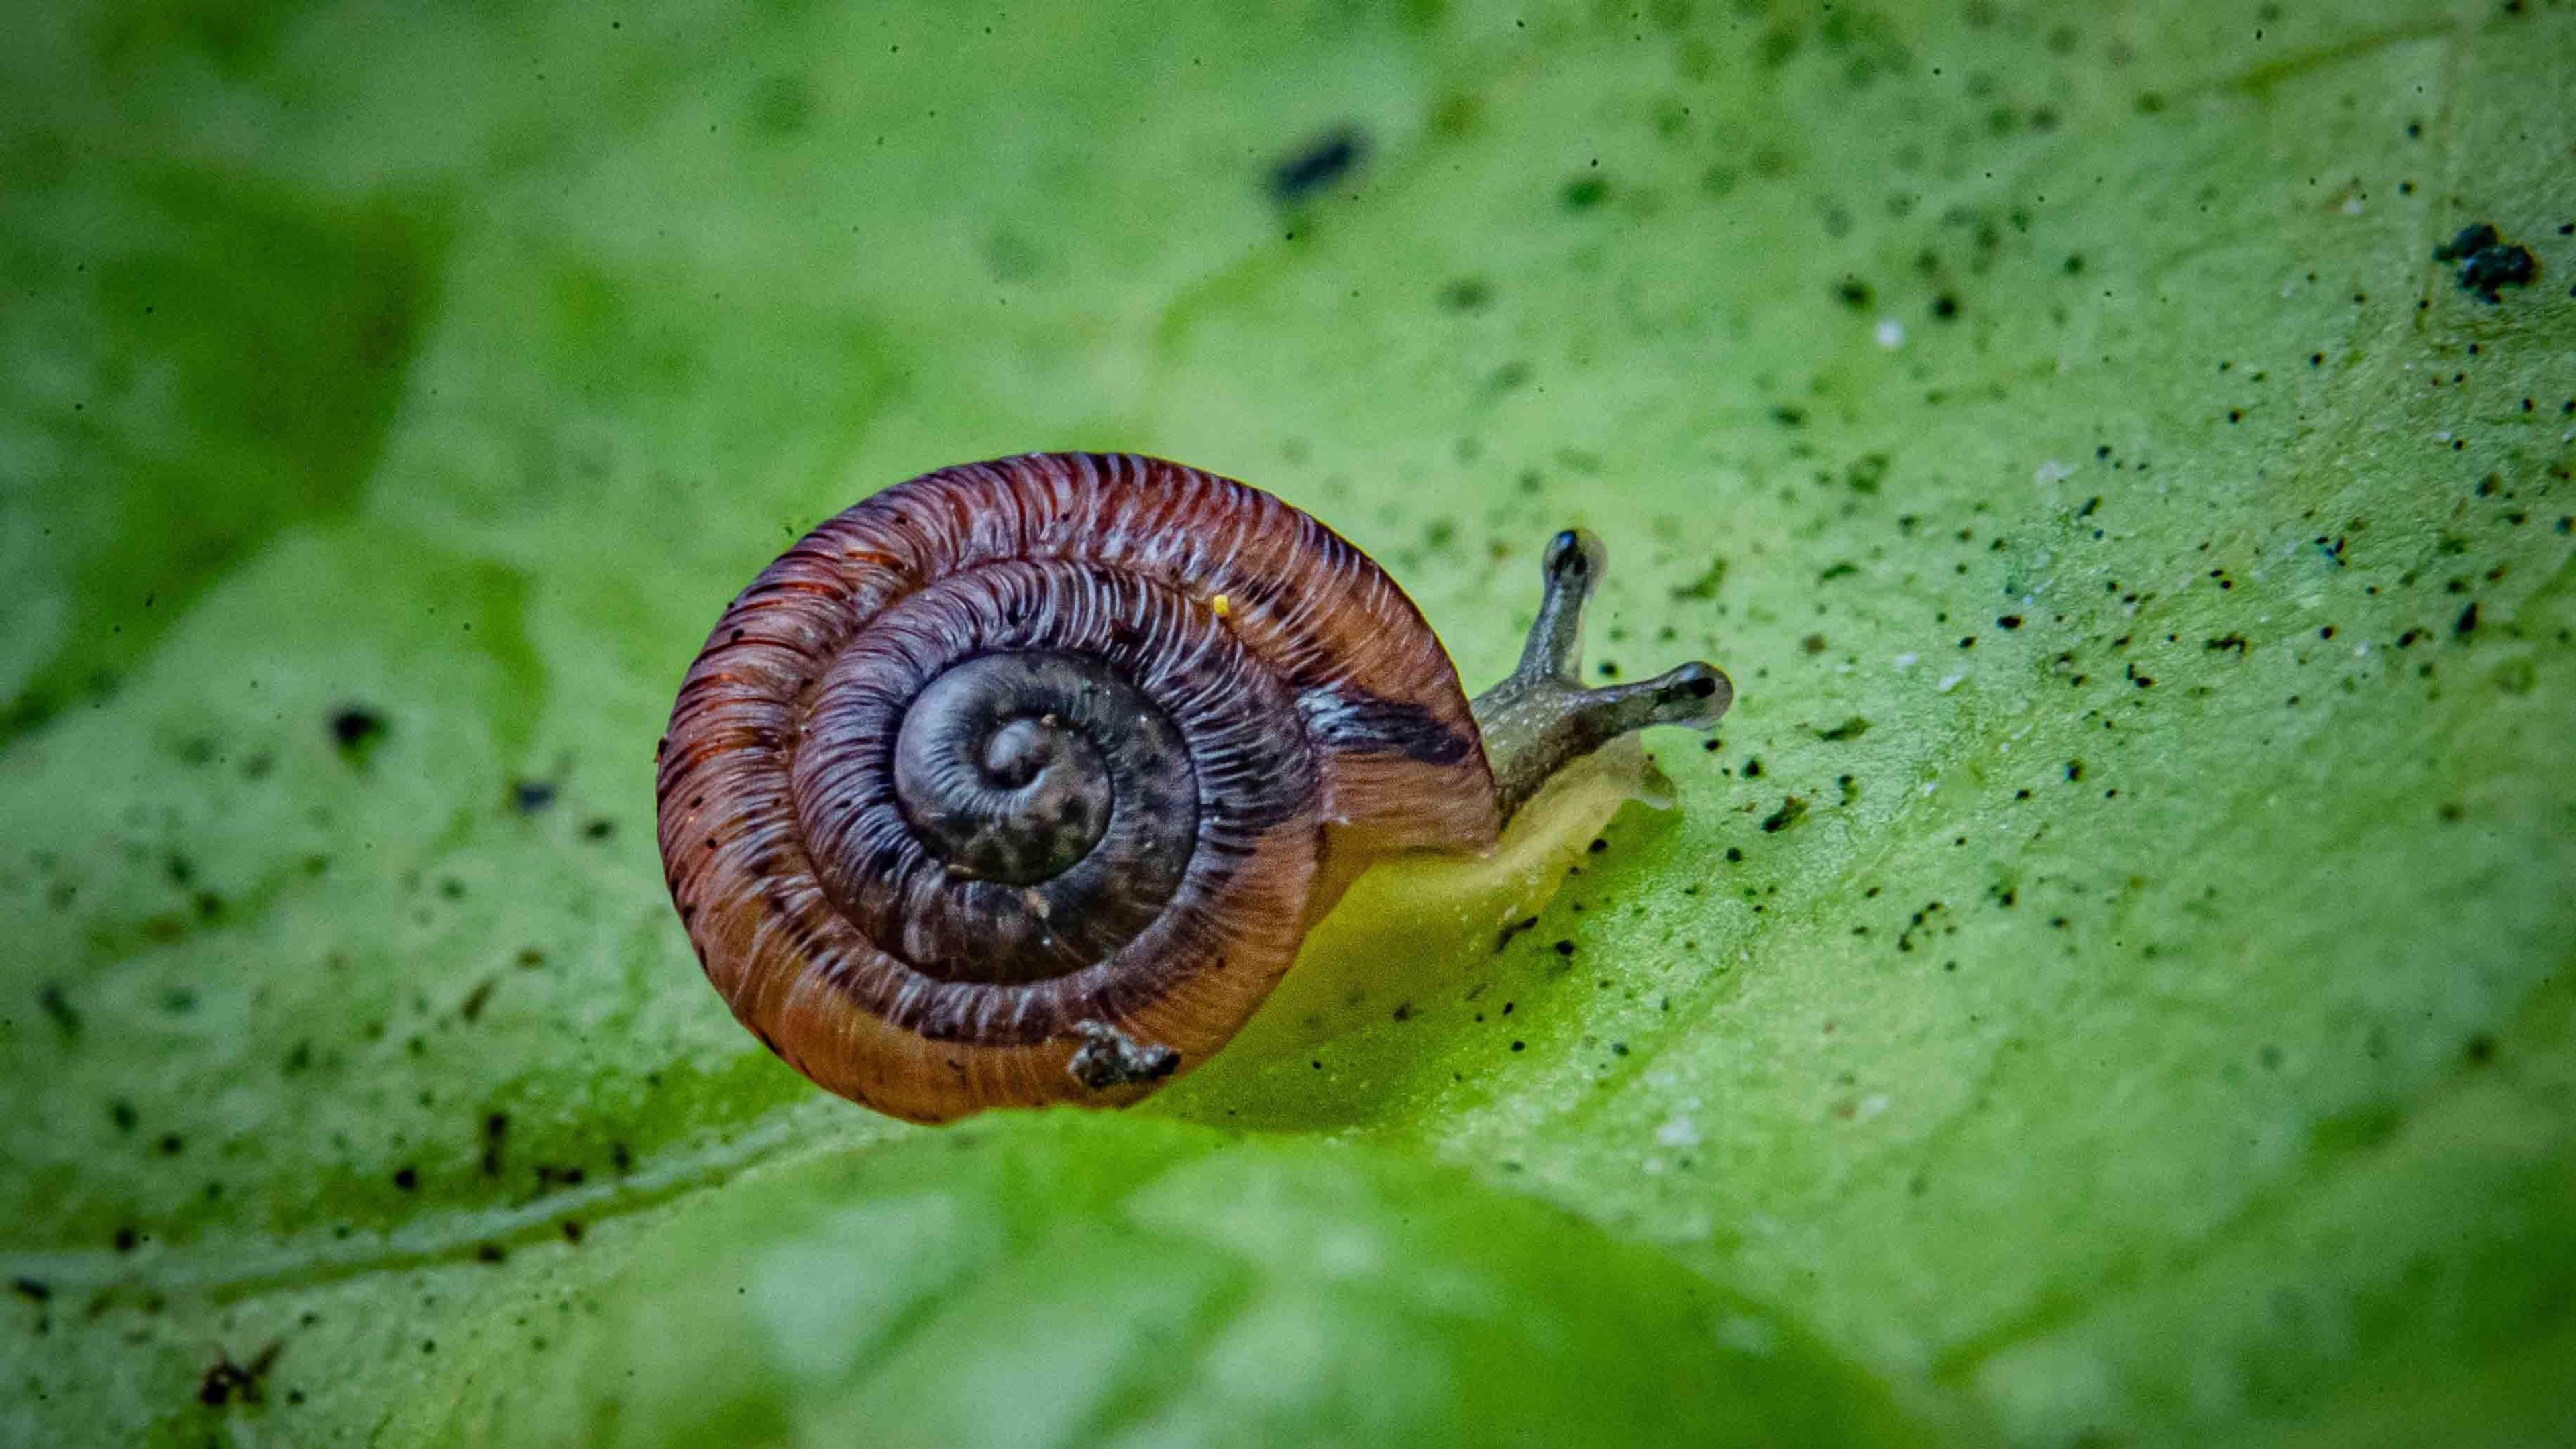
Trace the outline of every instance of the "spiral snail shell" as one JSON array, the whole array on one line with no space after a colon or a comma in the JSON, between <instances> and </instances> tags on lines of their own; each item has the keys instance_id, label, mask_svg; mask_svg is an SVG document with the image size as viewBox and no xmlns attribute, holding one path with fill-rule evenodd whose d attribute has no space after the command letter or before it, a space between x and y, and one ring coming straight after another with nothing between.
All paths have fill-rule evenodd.
<instances>
[{"instance_id":1,"label":"spiral snail shell","mask_svg":"<svg viewBox=\"0 0 2576 1449\"><path fill-rule=\"evenodd\" d=\"M825 1088L892 1115L937 1122L1001 1104L1132 1102L1224 1046L1290 965L1306 932L1370 859L1401 850L1481 851L1551 773L1615 737L1652 723L1712 724L1732 700L1726 676L1701 663L1637 684L1587 691L1574 678L1581 610L1604 561L1598 543L1569 530L1549 545L1546 594L1519 671L1472 704L1420 611L1372 560L1313 518L1249 486L1156 458L1047 453L940 469L871 496L801 538L732 602L683 680L658 757L659 838L670 892L706 973L741 1022L785 1061Z\"/></svg>"}]
</instances>

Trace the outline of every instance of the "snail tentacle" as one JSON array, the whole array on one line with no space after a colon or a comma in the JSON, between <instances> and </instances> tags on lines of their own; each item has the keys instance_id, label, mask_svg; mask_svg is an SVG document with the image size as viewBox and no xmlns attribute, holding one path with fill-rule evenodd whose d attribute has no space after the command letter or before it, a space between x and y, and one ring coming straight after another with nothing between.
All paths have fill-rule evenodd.
<instances>
[{"instance_id":1,"label":"snail tentacle","mask_svg":"<svg viewBox=\"0 0 2576 1449\"><path fill-rule=\"evenodd\" d=\"M1656 724L1709 729L1727 712L1734 694L1730 678L1714 666L1694 661L1640 682L1590 689L1580 683L1582 617L1606 565L1606 549L1589 531L1568 528L1552 538L1541 563L1545 590L1516 671L1474 699L1472 708L1495 781L1501 815L1506 822L1557 772L1615 739Z\"/></svg>"}]
</instances>

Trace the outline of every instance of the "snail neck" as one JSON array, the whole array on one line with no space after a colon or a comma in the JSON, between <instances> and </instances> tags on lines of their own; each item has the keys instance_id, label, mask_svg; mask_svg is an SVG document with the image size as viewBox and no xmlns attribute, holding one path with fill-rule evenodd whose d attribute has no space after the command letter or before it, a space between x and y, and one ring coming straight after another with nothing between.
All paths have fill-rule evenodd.
<instances>
[{"instance_id":1,"label":"snail neck","mask_svg":"<svg viewBox=\"0 0 2576 1449\"><path fill-rule=\"evenodd\" d=\"M1607 563L1603 545L1586 531L1571 528L1553 537L1543 559L1544 592L1537 617L1515 671L1470 703L1496 787L1501 821L1506 823L1552 776L1613 740L1655 724L1711 729L1732 703L1732 686L1727 674L1707 663L1690 662L1642 682L1587 689L1580 681L1582 615Z\"/></svg>"}]
</instances>

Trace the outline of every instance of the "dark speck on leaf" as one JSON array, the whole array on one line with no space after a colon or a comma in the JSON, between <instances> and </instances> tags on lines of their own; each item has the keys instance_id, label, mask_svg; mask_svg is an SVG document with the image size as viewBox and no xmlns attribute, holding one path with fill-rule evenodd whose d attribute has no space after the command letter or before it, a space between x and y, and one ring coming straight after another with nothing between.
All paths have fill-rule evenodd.
<instances>
[{"instance_id":1,"label":"dark speck on leaf","mask_svg":"<svg viewBox=\"0 0 2576 1449\"><path fill-rule=\"evenodd\" d=\"M1831 742L1842 742L1857 739L1868 731L1870 724L1864 717L1854 716L1837 725L1819 732L1819 738Z\"/></svg>"},{"instance_id":2,"label":"dark speck on leaf","mask_svg":"<svg viewBox=\"0 0 2576 1449\"><path fill-rule=\"evenodd\" d=\"M220 1407L237 1401L246 1404L259 1404L263 1397L262 1382L282 1352L282 1342L272 1342L245 1364L236 1364L225 1354L202 1377L196 1392L198 1402L210 1407Z\"/></svg>"},{"instance_id":3,"label":"dark speck on leaf","mask_svg":"<svg viewBox=\"0 0 2576 1449\"><path fill-rule=\"evenodd\" d=\"M534 814L549 808L555 801L559 789L553 782L538 780L521 780L512 783L512 801L515 809L524 814Z\"/></svg>"},{"instance_id":4,"label":"dark speck on leaf","mask_svg":"<svg viewBox=\"0 0 2576 1449\"><path fill-rule=\"evenodd\" d=\"M328 724L335 742L344 755L360 759L383 738L388 728L386 720L376 711L361 705L348 705L334 712Z\"/></svg>"},{"instance_id":5,"label":"dark speck on leaf","mask_svg":"<svg viewBox=\"0 0 2576 1449\"><path fill-rule=\"evenodd\" d=\"M594 841L608 839L614 832L614 822L605 818L596 818L586 823L583 829L583 836Z\"/></svg>"},{"instance_id":6,"label":"dark speck on leaf","mask_svg":"<svg viewBox=\"0 0 2576 1449\"><path fill-rule=\"evenodd\" d=\"M1679 600L1698 601L1714 599L1723 583L1728 568L1724 558L1717 558L1696 578L1689 583L1672 589L1672 597Z\"/></svg>"},{"instance_id":7,"label":"dark speck on leaf","mask_svg":"<svg viewBox=\"0 0 2576 1449\"><path fill-rule=\"evenodd\" d=\"M1367 154L1367 141L1357 130L1345 127L1323 135L1278 163L1271 174L1271 192L1281 203L1298 203L1354 171Z\"/></svg>"},{"instance_id":8,"label":"dark speck on leaf","mask_svg":"<svg viewBox=\"0 0 2576 1449\"><path fill-rule=\"evenodd\" d=\"M1788 795L1779 809L1761 822L1761 829L1767 833L1776 833L1798 823L1807 812L1807 804L1800 796Z\"/></svg>"},{"instance_id":9,"label":"dark speck on leaf","mask_svg":"<svg viewBox=\"0 0 2576 1449\"><path fill-rule=\"evenodd\" d=\"M2440 263L2459 263L2458 286L2492 305L2500 302L2500 287L2526 285L2538 277L2538 259L2522 244L2506 241L2492 223L2481 222L2462 229L2450 242L2436 247L2433 258Z\"/></svg>"},{"instance_id":10,"label":"dark speck on leaf","mask_svg":"<svg viewBox=\"0 0 2576 1449\"><path fill-rule=\"evenodd\" d=\"M1457 280L1444 287L1440 294L1441 304L1450 309L1463 312L1480 310L1492 300L1491 285L1479 278L1470 277Z\"/></svg>"},{"instance_id":11,"label":"dark speck on leaf","mask_svg":"<svg viewBox=\"0 0 2576 1449\"><path fill-rule=\"evenodd\" d=\"M80 1013L71 1003L63 987L58 983L48 982L39 991L39 1006L66 1039L77 1038L82 1030L83 1021Z\"/></svg>"}]
</instances>

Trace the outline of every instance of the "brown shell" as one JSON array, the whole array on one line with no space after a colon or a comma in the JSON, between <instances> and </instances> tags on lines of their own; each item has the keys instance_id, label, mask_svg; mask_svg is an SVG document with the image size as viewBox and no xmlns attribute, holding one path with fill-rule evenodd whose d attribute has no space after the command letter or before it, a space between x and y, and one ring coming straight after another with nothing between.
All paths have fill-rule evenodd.
<instances>
[{"instance_id":1,"label":"brown shell","mask_svg":"<svg viewBox=\"0 0 2576 1449\"><path fill-rule=\"evenodd\" d=\"M1414 604L1376 564L1315 519L1249 486L1155 458L1047 453L942 469L890 488L821 525L774 562L730 605L681 685L659 759L659 832L669 888L708 976L743 1024L796 1069L836 1093L901 1117L936 1122L998 1105L1134 1100L1150 1082L1087 1088L1068 1068L1102 1026L1193 1068L1232 1037L1291 963L1306 929L1370 856L1401 848L1490 846L1499 820L1493 780L1455 670ZM886 809L858 822L843 796L873 789L909 700L942 672L979 656L1010 651L1060 651L1129 685L1179 723L1198 797L1197 845L1168 904L1102 957L1070 960L1037 979L988 979L954 923L1013 908L1007 888L986 880L946 881L885 840ZM946 912L930 955L908 948L904 913L926 902ZM1082 922L1045 921L1010 924L1070 956Z\"/></svg>"}]
</instances>

